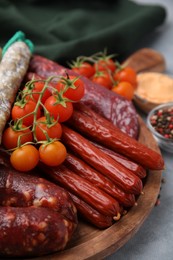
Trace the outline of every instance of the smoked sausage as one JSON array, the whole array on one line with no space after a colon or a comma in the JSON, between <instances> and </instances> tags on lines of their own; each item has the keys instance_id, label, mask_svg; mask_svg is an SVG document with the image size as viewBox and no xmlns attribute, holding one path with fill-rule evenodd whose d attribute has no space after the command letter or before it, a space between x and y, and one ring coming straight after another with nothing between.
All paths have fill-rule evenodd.
<instances>
[{"instance_id":1,"label":"smoked sausage","mask_svg":"<svg viewBox=\"0 0 173 260\"><path fill-rule=\"evenodd\" d=\"M135 203L135 198L134 194L125 193L125 192L116 185L109 179L99 172L97 171L79 158L71 153L68 152L68 154L64 163L67 167L79 175L88 180L96 186L103 190L111 196L115 198L119 203L125 207L130 207L134 205Z\"/></svg>"},{"instance_id":2,"label":"smoked sausage","mask_svg":"<svg viewBox=\"0 0 173 260\"><path fill-rule=\"evenodd\" d=\"M80 111L75 110L72 115L70 119L68 120L68 124L87 136L91 137L95 141L102 144L111 149L119 153L124 155L133 160L141 165L145 168L153 170L163 170L164 166L164 161L161 155L157 152L153 150L131 137L127 135L123 132L117 127L107 120L92 111L90 116Z\"/></svg>"},{"instance_id":3,"label":"smoked sausage","mask_svg":"<svg viewBox=\"0 0 173 260\"><path fill-rule=\"evenodd\" d=\"M55 252L64 249L71 238L78 224L77 211L72 199L66 190L45 179L39 177L39 175L36 170L26 173L18 172L10 166L9 158L6 153L0 151L0 231L0 256L12 257L35 256L43 255Z\"/></svg>"},{"instance_id":4,"label":"smoked sausage","mask_svg":"<svg viewBox=\"0 0 173 260\"><path fill-rule=\"evenodd\" d=\"M74 194L82 199L87 203L97 210L102 214L110 216L115 217L119 214L120 209L119 204L116 200L103 191L93 185L87 180L79 176L63 165L59 165L58 167L48 167L42 164L40 164L41 170L61 186Z\"/></svg>"},{"instance_id":5,"label":"smoked sausage","mask_svg":"<svg viewBox=\"0 0 173 260\"><path fill-rule=\"evenodd\" d=\"M65 248L73 233L74 229L73 223L65 218L59 213L44 207L8 207L0 207L0 256L9 257L39 256L55 252L61 250Z\"/></svg>"},{"instance_id":6,"label":"smoked sausage","mask_svg":"<svg viewBox=\"0 0 173 260\"><path fill-rule=\"evenodd\" d=\"M104 175L112 180L118 187L122 188L125 192L129 193L133 193L137 195L141 193L143 186L141 179L125 168L125 167L118 163L110 157L93 145L85 138L81 135L66 126L62 125L63 132L62 136L62 140L65 144L68 147L75 153L94 168L99 171Z\"/></svg>"},{"instance_id":7,"label":"smoked sausage","mask_svg":"<svg viewBox=\"0 0 173 260\"><path fill-rule=\"evenodd\" d=\"M73 202L74 202L80 216L88 222L101 229L104 229L109 227L113 224L113 220L112 217L104 215L99 212L84 201L75 195L71 193L70 194L71 198L72 196Z\"/></svg>"},{"instance_id":8,"label":"smoked sausage","mask_svg":"<svg viewBox=\"0 0 173 260\"><path fill-rule=\"evenodd\" d=\"M47 207L62 214L66 218L75 223L77 223L77 214L76 209L68 193L62 188L55 184L43 178L35 177L33 171L32 174L20 173L11 167L6 167L1 164L0 171L0 206L25 207L33 206L42 207Z\"/></svg>"},{"instance_id":9,"label":"smoked sausage","mask_svg":"<svg viewBox=\"0 0 173 260\"><path fill-rule=\"evenodd\" d=\"M140 165L124 156L123 155L116 152L102 145L92 141L92 144L99 148L100 150L104 152L116 161L123 165L123 166L131 171L135 174L142 179L146 177L147 173L146 169Z\"/></svg>"}]
</instances>

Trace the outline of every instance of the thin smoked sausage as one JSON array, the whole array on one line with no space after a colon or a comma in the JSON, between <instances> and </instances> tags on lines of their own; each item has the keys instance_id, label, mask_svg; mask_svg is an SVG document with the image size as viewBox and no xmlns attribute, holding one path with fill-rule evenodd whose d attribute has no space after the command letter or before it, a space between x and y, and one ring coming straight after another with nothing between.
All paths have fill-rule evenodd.
<instances>
[{"instance_id":1,"label":"thin smoked sausage","mask_svg":"<svg viewBox=\"0 0 173 260\"><path fill-rule=\"evenodd\" d=\"M103 229L109 227L113 224L113 220L112 217L101 214L101 213L92 207L84 201L75 195L71 193L70 194L70 195L72 198L78 211L78 212L82 218L86 220L90 223L91 223L95 226L101 229Z\"/></svg>"},{"instance_id":2,"label":"thin smoked sausage","mask_svg":"<svg viewBox=\"0 0 173 260\"><path fill-rule=\"evenodd\" d=\"M69 124L79 131L83 134L90 137L95 141L98 142L115 151L126 156L132 160L140 164L145 168L153 170L162 170L164 167L164 161L161 155L157 152L153 150L131 137L122 132L119 128L115 126L110 122L92 111L90 111L91 115L88 115L76 110L73 113L70 119L68 120Z\"/></svg>"},{"instance_id":3,"label":"thin smoked sausage","mask_svg":"<svg viewBox=\"0 0 173 260\"><path fill-rule=\"evenodd\" d=\"M100 189L96 187L90 182L87 180L76 174L65 166L61 165L57 167L48 167L42 164L40 164L40 166L43 172L68 191L83 199L86 202L101 213L110 216L112 216L112 218L116 217L119 213L120 209L119 204L116 200L106 193Z\"/></svg>"},{"instance_id":4,"label":"thin smoked sausage","mask_svg":"<svg viewBox=\"0 0 173 260\"><path fill-rule=\"evenodd\" d=\"M92 141L92 144L99 148L100 150L104 152L116 161L123 165L123 166L131 171L135 174L142 179L146 177L147 173L146 169L140 165L126 157L121 154L118 153L102 145Z\"/></svg>"},{"instance_id":5,"label":"thin smoked sausage","mask_svg":"<svg viewBox=\"0 0 173 260\"><path fill-rule=\"evenodd\" d=\"M62 136L62 140L65 144L68 147L85 161L93 167L104 175L112 180L112 181L126 192L129 193L133 193L137 195L141 193L143 186L141 179L137 176L125 168L125 167L118 163L110 157L93 145L85 138L81 135L66 126L62 125L63 132Z\"/></svg>"},{"instance_id":6,"label":"thin smoked sausage","mask_svg":"<svg viewBox=\"0 0 173 260\"><path fill-rule=\"evenodd\" d=\"M64 163L70 169L79 175L88 180L96 186L103 190L111 196L115 198L119 203L125 207L130 207L134 205L135 203L135 198L134 194L132 194L126 193L105 176L99 172L97 171L82 160L76 156L71 153L68 152L68 154Z\"/></svg>"}]
</instances>

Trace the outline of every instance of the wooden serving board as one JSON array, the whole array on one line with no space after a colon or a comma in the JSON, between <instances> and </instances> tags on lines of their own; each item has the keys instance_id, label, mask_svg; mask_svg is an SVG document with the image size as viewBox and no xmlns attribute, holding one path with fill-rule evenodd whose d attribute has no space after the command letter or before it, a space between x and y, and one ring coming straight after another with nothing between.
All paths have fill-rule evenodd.
<instances>
[{"instance_id":1,"label":"wooden serving board","mask_svg":"<svg viewBox=\"0 0 173 260\"><path fill-rule=\"evenodd\" d=\"M125 244L136 233L150 213L154 206L160 190L162 171L150 171L145 181L144 188L143 190L144 194L140 195L137 201L137 206L133 206L126 215L121 218L118 222L114 224L110 227L104 230L100 230L90 225L85 222L80 221L77 229L73 237L68 246L64 251L47 256L33 258L39 260L69 260L76 259L74 260L90 259L99 260L113 253ZM140 132L139 141L147 145L160 153L158 146L152 135L145 125L142 119L139 116L140 128Z\"/></svg>"}]
</instances>

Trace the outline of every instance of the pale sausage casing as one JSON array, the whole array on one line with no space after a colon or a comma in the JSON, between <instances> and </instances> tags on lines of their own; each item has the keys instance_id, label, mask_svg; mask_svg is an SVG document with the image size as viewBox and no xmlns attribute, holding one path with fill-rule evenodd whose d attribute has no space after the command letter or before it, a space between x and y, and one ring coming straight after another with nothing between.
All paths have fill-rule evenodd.
<instances>
[{"instance_id":1,"label":"pale sausage casing","mask_svg":"<svg viewBox=\"0 0 173 260\"><path fill-rule=\"evenodd\" d=\"M0 64L0 142L1 144L2 133L8 119L10 115L11 107L15 99L16 95L16 94L25 75L28 68L30 59L31 57L31 53L28 46L23 42L19 41L14 43L8 48L3 57Z\"/></svg>"}]
</instances>

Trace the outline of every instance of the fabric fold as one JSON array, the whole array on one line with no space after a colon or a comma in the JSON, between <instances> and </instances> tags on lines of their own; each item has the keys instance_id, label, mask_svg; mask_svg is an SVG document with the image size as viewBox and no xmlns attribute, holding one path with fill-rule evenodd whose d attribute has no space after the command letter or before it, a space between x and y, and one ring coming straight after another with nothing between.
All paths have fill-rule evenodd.
<instances>
[{"instance_id":1,"label":"fabric fold","mask_svg":"<svg viewBox=\"0 0 173 260\"><path fill-rule=\"evenodd\" d=\"M145 36L152 32L158 27L164 23L166 16L166 11L162 6L156 5L141 5L127 0L113 1L76 1L73 3L70 1L60 2L51 0L47 1L32 0L20 1L12 0L4 1L2 0L0 4L0 20L1 24L0 31L1 34L0 43L1 48L16 31L23 31L26 35L35 45L35 53L42 55L59 62L64 63L65 61L74 59L80 55L91 55L96 52L102 51L106 48L109 53L115 53L119 55L124 55L131 50L135 48Z\"/></svg>"}]
</instances>

